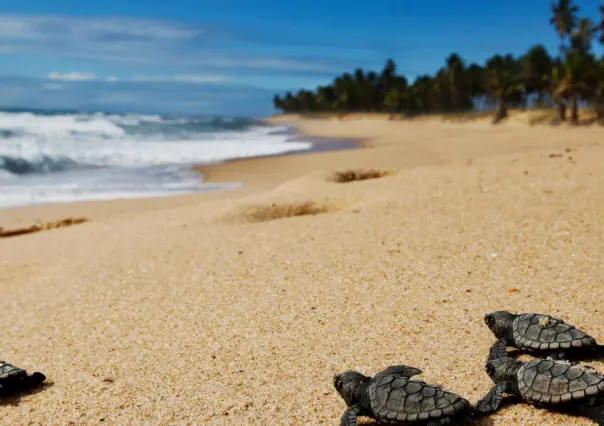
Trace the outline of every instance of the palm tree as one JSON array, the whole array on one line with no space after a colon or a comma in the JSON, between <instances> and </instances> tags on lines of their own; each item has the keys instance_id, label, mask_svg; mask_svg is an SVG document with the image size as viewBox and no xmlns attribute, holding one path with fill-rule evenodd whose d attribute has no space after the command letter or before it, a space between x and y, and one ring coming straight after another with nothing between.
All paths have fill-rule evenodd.
<instances>
[{"instance_id":1,"label":"palm tree","mask_svg":"<svg viewBox=\"0 0 604 426\"><path fill-rule=\"evenodd\" d=\"M437 73L433 81L433 85L431 93L432 97L431 103L435 111L440 113L445 112L451 109L451 90L446 68L441 68Z\"/></svg>"},{"instance_id":2,"label":"palm tree","mask_svg":"<svg viewBox=\"0 0 604 426\"><path fill-rule=\"evenodd\" d=\"M584 93L590 89L588 82L594 75L594 71L596 67L595 61L592 55L580 55L576 54L568 57L566 62L561 65L557 71L557 75L558 82L553 94L556 97L566 97L569 101L571 112L571 124L577 124L579 120L578 115L578 101L581 93Z\"/></svg>"},{"instance_id":3,"label":"palm tree","mask_svg":"<svg viewBox=\"0 0 604 426\"><path fill-rule=\"evenodd\" d=\"M468 88L469 96L473 98L479 97L485 95L484 78L484 68L479 65L472 63L468 68L466 74L466 84Z\"/></svg>"},{"instance_id":4,"label":"palm tree","mask_svg":"<svg viewBox=\"0 0 604 426\"><path fill-rule=\"evenodd\" d=\"M495 100L496 104L496 110L494 123L497 123L506 118L508 114L508 102L510 97L521 89L521 82L515 69L515 64L510 54L503 57L500 55L496 55L487 60L485 71L485 85L488 91Z\"/></svg>"},{"instance_id":5,"label":"palm tree","mask_svg":"<svg viewBox=\"0 0 604 426\"><path fill-rule=\"evenodd\" d=\"M461 108L461 97L463 89L462 84L463 86L462 77L463 79L464 63L460 56L456 53L452 53L446 60L447 68L446 72L448 76L448 83L450 94L450 108L454 110Z\"/></svg>"},{"instance_id":6,"label":"palm tree","mask_svg":"<svg viewBox=\"0 0 604 426\"><path fill-rule=\"evenodd\" d=\"M558 0L557 3L551 0L551 6L552 16L549 23L554 26L560 38L560 57L563 57L564 53L564 40L566 36L570 35L576 26L576 15L579 11L579 7L572 4L572 0Z\"/></svg>"},{"instance_id":7,"label":"palm tree","mask_svg":"<svg viewBox=\"0 0 604 426\"><path fill-rule=\"evenodd\" d=\"M273 103L274 109L279 110L277 109L282 109L283 105L282 101L279 95L275 95L273 98Z\"/></svg>"},{"instance_id":8,"label":"palm tree","mask_svg":"<svg viewBox=\"0 0 604 426\"><path fill-rule=\"evenodd\" d=\"M600 43L604 45L604 4L600 6L600 13L601 19L599 27L600 33Z\"/></svg>"},{"instance_id":9,"label":"palm tree","mask_svg":"<svg viewBox=\"0 0 604 426\"><path fill-rule=\"evenodd\" d=\"M552 67L552 60L546 49L541 45L534 45L521 59L522 73L524 80L527 93L537 95L537 105L542 106L545 93L547 92L549 79L550 79Z\"/></svg>"},{"instance_id":10,"label":"palm tree","mask_svg":"<svg viewBox=\"0 0 604 426\"><path fill-rule=\"evenodd\" d=\"M285 100L282 102L283 108L287 111L296 111L297 107L295 99L292 93L288 91L285 96Z\"/></svg>"},{"instance_id":11,"label":"palm tree","mask_svg":"<svg viewBox=\"0 0 604 426\"><path fill-rule=\"evenodd\" d=\"M400 112L408 108L409 89L407 79L402 76L396 76L392 79L390 87L384 96L383 104L386 111L394 112L396 111Z\"/></svg>"},{"instance_id":12,"label":"palm tree","mask_svg":"<svg viewBox=\"0 0 604 426\"><path fill-rule=\"evenodd\" d=\"M394 61L390 58L389 58L386 63L382 72L381 77L382 80L387 83L391 82L392 79L395 78L396 74L396 65Z\"/></svg>"},{"instance_id":13,"label":"palm tree","mask_svg":"<svg viewBox=\"0 0 604 426\"><path fill-rule=\"evenodd\" d=\"M432 112L433 86L434 79L428 75L424 75L416 78L409 90L409 95L408 99L410 111L415 114L423 114Z\"/></svg>"},{"instance_id":14,"label":"palm tree","mask_svg":"<svg viewBox=\"0 0 604 426\"><path fill-rule=\"evenodd\" d=\"M566 121L566 112L567 108L566 101L566 94L557 90L557 88L561 86L564 79L564 68L562 63L558 58L553 64L552 71L548 83L548 87L551 94L552 99L556 102L558 111L558 119L561 121Z\"/></svg>"},{"instance_id":15,"label":"palm tree","mask_svg":"<svg viewBox=\"0 0 604 426\"><path fill-rule=\"evenodd\" d=\"M402 76L397 76L394 81L394 85L403 96L399 96L399 111L408 111L410 103L410 88L409 83L406 77Z\"/></svg>"},{"instance_id":16,"label":"palm tree","mask_svg":"<svg viewBox=\"0 0 604 426\"><path fill-rule=\"evenodd\" d=\"M372 79L375 79L375 73L371 73L371 72L366 75L362 69L359 68L354 71L354 81L351 89L353 97L353 101L358 109L366 111L370 111L372 109L373 101L373 81L370 80L370 74L371 74Z\"/></svg>"},{"instance_id":17,"label":"palm tree","mask_svg":"<svg viewBox=\"0 0 604 426\"><path fill-rule=\"evenodd\" d=\"M598 120L601 124L604 124L604 55L600 60L597 67L596 72L596 78L594 79L594 83L593 98L596 116Z\"/></svg>"},{"instance_id":18,"label":"palm tree","mask_svg":"<svg viewBox=\"0 0 604 426\"><path fill-rule=\"evenodd\" d=\"M376 72L370 70L367 74L365 84L363 88L363 96L365 109L369 111L375 111L377 105L381 103L379 98L377 89L379 81L379 78Z\"/></svg>"},{"instance_id":19,"label":"palm tree","mask_svg":"<svg viewBox=\"0 0 604 426\"><path fill-rule=\"evenodd\" d=\"M337 108L336 101L337 103L337 97L333 85L329 86L321 86L317 88L316 95L316 103L318 110L325 111Z\"/></svg>"},{"instance_id":20,"label":"palm tree","mask_svg":"<svg viewBox=\"0 0 604 426\"><path fill-rule=\"evenodd\" d=\"M336 98L335 106L337 110L349 110L354 102L353 85L353 78L349 73L345 73L341 76L336 78L333 83L334 91Z\"/></svg>"},{"instance_id":21,"label":"palm tree","mask_svg":"<svg viewBox=\"0 0 604 426\"><path fill-rule=\"evenodd\" d=\"M586 18L582 18L579 22L577 29L571 34L571 45L572 51L576 53L585 54L591 50L591 46L593 37L597 32L598 28L594 26L591 20Z\"/></svg>"},{"instance_id":22,"label":"palm tree","mask_svg":"<svg viewBox=\"0 0 604 426\"><path fill-rule=\"evenodd\" d=\"M393 86L396 78L396 63L389 57L384 67L375 88L376 93L375 94L376 110L390 110L391 106L387 105L386 100L388 93L392 93L392 89L397 89ZM392 95L390 95L390 102L392 102ZM398 101L397 106L398 108Z\"/></svg>"},{"instance_id":23,"label":"palm tree","mask_svg":"<svg viewBox=\"0 0 604 426\"><path fill-rule=\"evenodd\" d=\"M404 95L404 93L399 89L392 87L386 93L384 97L384 106L387 111L394 112L400 109Z\"/></svg>"}]
</instances>

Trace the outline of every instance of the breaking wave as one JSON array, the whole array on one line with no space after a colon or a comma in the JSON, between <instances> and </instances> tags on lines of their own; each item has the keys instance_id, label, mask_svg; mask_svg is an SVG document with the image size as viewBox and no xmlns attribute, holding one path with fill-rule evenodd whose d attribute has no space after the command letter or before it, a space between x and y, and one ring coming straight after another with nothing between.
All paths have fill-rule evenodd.
<instances>
[{"instance_id":1,"label":"breaking wave","mask_svg":"<svg viewBox=\"0 0 604 426\"><path fill-rule=\"evenodd\" d=\"M268 126L253 120L228 117L189 117L125 114L101 114L14 112L0 112L0 207L19 205L35 203L39 199L57 202L63 199L74 201L74 191L81 195L78 199L91 199L90 192L95 192L95 199L118 192L125 196L139 194L160 194L164 192L190 192L204 189L199 175L190 171L191 165L224 161L228 159L278 154L309 149L312 143L297 140L289 128ZM35 195L27 197L27 190Z\"/></svg>"}]
</instances>

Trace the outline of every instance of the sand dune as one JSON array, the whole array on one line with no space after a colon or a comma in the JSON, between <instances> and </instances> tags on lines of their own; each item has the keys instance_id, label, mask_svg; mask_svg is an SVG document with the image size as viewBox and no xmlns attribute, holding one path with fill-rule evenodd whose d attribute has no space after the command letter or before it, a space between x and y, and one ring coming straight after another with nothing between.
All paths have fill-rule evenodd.
<instances>
[{"instance_id":1,"label":"sand dune","mask_svg":"<svg viewBox=\"0 0 604 426\"><path fill-rule=\"evenodd\" d=\"M0 240L0 304L3 314L2 357L24 368L43 372L53 384L37 393L14 400L0 409L0 424L267 425L335 425L346 407L331 385L332 374L352 368L372 375L389 365L403 363L423 369L421 377L476 402L492 386L483 366L493 338L482 319L486 312L501 309L542 312L560 316L604 342L604 267L603 131L595 127L499 126L372 120L297 120L303 134L365 138L367 149L240 161L211 167L213 179L244 181L242 190L136 203L118 202L55 206L47 214L76 217L92 212L90 224ZM484 425L587 425L587 421L517 403L475 424ZM380 178L338 183L332 179L337 171L371 169L393 172ZM16 223L34 215L46 220L44 208L11 210L0 213L0 223ZM589 362L603 370L604 362Z\"/></svg>"}]
</instances>

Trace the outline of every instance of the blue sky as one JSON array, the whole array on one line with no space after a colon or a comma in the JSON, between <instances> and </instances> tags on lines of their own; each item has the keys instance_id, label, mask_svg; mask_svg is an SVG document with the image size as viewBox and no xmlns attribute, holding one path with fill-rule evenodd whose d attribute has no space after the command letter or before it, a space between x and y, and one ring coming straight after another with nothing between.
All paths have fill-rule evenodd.
<instances>
[{"instance_id":1,"label":"blue sky","mask_svg":"<svg viewBox=\"0 0 604 426\"><path fill-rule=\"evenodd\" d=\"M436 72L450 52L456 51L467 61L481 62L495 52L520 54L533 44L542 43L554 54L558 39L549 24L549 1L509 0L504 2L432 0L376 0L368 1L318 0L224 0L211 2L200 0L108 0L97 2L74 0L32 0L26 1L0 0L0 106L101 110L107 111L245 115L260 116L272 113L272 94L328 83L335 75L360 67L378 70L389 56L395 59L400 72L412 80L417 74ZM581 14L596 20L600 0L575 1L582 9Z\"/></svg>"}]
</instances>

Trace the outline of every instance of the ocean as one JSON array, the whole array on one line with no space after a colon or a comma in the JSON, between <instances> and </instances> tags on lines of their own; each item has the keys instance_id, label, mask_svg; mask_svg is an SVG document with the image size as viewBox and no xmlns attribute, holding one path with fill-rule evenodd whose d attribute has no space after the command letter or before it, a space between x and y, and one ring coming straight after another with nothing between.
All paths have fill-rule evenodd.
<instances>
[{"instance_id":1,"label":"ocean","mask_svg":"<svg viewBox=\"0 0 604 426\"><path fill-rule=\"evenodd\" d=\"M0 209L39 204L173 195L229 188L239 183L209 184L203 183L203 176L191 169L193 165L216 163L231 159L310 150L313 144L296 135L290 128L283 126L270 126L256 120L231 117L206 117L154 115L23 111L0 111Z\"/></svg>"}]
</instances>

